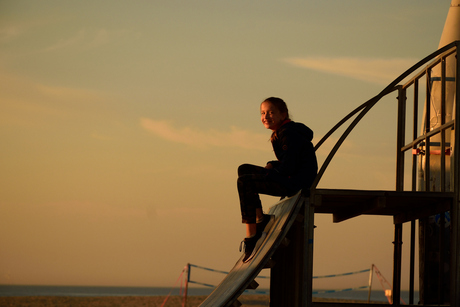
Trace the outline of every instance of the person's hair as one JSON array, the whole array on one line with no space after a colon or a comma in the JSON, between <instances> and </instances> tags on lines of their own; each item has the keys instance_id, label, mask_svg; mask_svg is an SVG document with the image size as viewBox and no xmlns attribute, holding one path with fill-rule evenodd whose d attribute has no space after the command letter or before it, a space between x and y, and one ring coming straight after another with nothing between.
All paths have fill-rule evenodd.
<instances>
[{"instance_id":1,"label":"person's hair","mask_svg":"<svg viewBox=\"0 0 460 307\"><path fill-rule=\"evenodd\" d=\"M283 99L276 97L268 97L270 98L266 98L263 102L268 102L273 104L281 113L285 113L286 115L285 121L286 120L290 120L289 112L288 109L287 105ZM273 132L270 138L270 142L271 140L272 142L278 138L276 131L273 131Z\"/></svg>"},{"instance_id":2,"label":"person's hair","mask_svg":"<svg viewBox=\"0 0 460 307\"><path fill-rule=\"evenodd\" d=\"M273 104L281 113L286 113L286 120L289 120L290 118L288 108L286 104L283 99L276 97L268 97L270 98L266 98L263 102L269 102Z\"/></svg>"}]
</instances>

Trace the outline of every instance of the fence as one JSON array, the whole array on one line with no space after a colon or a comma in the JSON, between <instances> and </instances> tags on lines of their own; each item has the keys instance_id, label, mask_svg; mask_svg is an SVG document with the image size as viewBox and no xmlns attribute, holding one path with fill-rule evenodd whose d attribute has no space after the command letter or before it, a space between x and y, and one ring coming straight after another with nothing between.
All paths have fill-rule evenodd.
<instances>
[{"instance_id":1,"label":"fence","mask_svg":"<svg viewBox=\"0 0 460 307\"><path fill-rule=\"evenodd\" d=\"M350 276L358 274L369 273L369 281L367 285L360 286L352 288L335 289L327 290L313 290L311 294L322 294L342 292L369 289L368 298L369 303L372 287L373 272L375 272L381 284L389 303L391 304L391 298L392 286L385 278L374 264L372 264L371 268L358 271L337 274L317 276L313 276L313 279L335 278L337 277ZM180 294L184 296L182 306L186 306L188 285L190 283L212 288L217 286L197 281L191 279L191 269L194 268L221 274L228 274L229 272L214 269L188 263L183 269L173 288L163 302L162 307L165 305L172 291L176 286L179 281L180 283ZM269 291L259 290L250 290L251 293L256 294L269 294ZM258 276L257 279L271 279L267 276ZM402 304L406 303L401 299ZM244 291L248 292L249 290Z\"/></svg>"},{"instance_id":2,"label":"fence","mask_svg":"<svg viewBox=\"0 0 460 307\"><path fill-rule=\"evenodd\" d=\"M196 265L194 264L187 264L186 268L188 272L187 282L208 287L216 287L213 285L197 281L191 280L191 267L195 268L222 274L228 274L229 272L214 269ZM313 294L330 293L350 291L357 290L370 289L371 283L370 284L353 288L349 288L329 290L323 290L313 291ZM368 273L368 272L372 273L370 268L358 271L338 274L318 276L313 276L313 279L332 278L336 277L349 276L357 274ZM263 291L251 290L250 293L265 294L269 294L269 291ZM271 277L265 276L258 276L257 279L268 279ZM369 281L371 282L371 277Z\"/></svg>"}]
</instances>

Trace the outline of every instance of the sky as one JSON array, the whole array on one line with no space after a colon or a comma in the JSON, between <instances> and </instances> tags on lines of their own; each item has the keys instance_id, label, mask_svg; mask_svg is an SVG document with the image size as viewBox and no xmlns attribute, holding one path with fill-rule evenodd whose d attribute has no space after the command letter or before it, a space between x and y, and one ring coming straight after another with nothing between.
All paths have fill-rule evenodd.
<instances>
[{"instance_id":1,"label":"sky","mask_svg":"<svg viewBox=\"0 0 460 307\"><path fill-rule=\"evenodd\" d=\"M389 83L412 65L437 49L450 4L450 0L345 0L277 1L273 0L191 1L29 1L0 0L0 217L0 284L29 285L88 285L172 287L187 263L228 271L240 257L238 247L245 234L240 215L236 185L237 167L244 163L263 165L274 157L269 140L270 134L260 122L259 105L266 97L277 96L286 100L293 119L308 125L315 133L314 144L341 119L355 108L378 93ZM393 97L370 112L341 148L318 185L323 188L395 189L396 101ZM334 225L330 215L315 215L314 275L329 275L361 270L376 265L388 281L392 280L393 242L393 222L391 217L360 217ZM346 287L367 285L368 275L356 280L329 281L320 287ZM403 288L408 286L408 229L404 225ZM320 166L339 135L335 135L316 152ZM205 276L193 270L192 279L216 285L223 276ZM263 195L264 210L268 210L279 199Z\"/></svg>"}]
</instances>

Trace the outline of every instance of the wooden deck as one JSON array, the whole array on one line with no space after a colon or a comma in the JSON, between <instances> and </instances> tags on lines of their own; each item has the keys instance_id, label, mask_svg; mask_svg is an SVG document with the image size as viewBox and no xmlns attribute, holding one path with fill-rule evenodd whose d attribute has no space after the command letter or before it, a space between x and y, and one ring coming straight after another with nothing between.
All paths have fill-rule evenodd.
<instances>
[{"instance_id":1,"label":"wooden deck","mask_svg":"<svg viewBox=\"0 0 460 307\"><path fill-rule=\"evenodd\" d=\"M307 301L307 306L321 307L326 306L332 307L336 306L344 307L358 304L312 302L311 289L313 245L314 214L332 214L334 222L340 222L362 215L374 215L393 216L395 224L400 224L451 210L454 198L454 193L428 192L405 192L377 190L355 190L315 189L308 198L300 194L280 201L271 208L270 213L276 215L276 221L254 259L244 264L241 258L221 283L200 306L239 306L237 299L245 290L258 287L254 280L263 268L271 267L271 276L270 306L286 306L287 301L290 306L303 306L303 302ZM399 247L395 243L395 259L401 257ZM363 303L358 306L383 306L388 304L369 304ZM395 274L400 274L398 267L399 260L396 260ZM286 246L281 243L287 240L291 243ZM393 283L399 284L398 275ZM395 237L398 229L395 225Z\"/></svg>"},{"instance_id":2,"label":"wooden deck","mask_svg":"<svg viewBox=\"0 0 460 307\"><path fill-rule=\"evenodd\" d=\"M347 190L325 189L316 189L311 196L311 202L314 208L315 213L325 213L333 215L333 221L336 223L361 215L373 215L394 216L394 224L398 224L448 211L454 198L454 193L448 192L417 192L405 191L401 192L395 191L373 190Z\"/></svg>"}]
</instances>

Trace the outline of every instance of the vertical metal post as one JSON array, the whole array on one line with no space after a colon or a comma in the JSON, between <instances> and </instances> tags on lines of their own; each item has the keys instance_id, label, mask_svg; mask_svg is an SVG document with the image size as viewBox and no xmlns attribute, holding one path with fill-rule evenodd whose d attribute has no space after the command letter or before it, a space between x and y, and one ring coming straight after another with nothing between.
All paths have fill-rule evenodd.
<instances>
[{"instance_id":1,"label":"vertical metal post","mask_svg":"<svg viewBox=\"0 0 460 307\"><path fill-rule=\"evenodd\" d=\"M415 221L411 221L410 225L411 229L410 248L410 270L409 291L409 304L414 304L414 297L415 275L415 234L416 228Z\"/></svg>"},{"instance_id":2,"label":"vertical metal post","mask_svg":"<svg viewBox=\"0 0 460 307\"><path fill-rule=\"evenodd\" d=\"M460 195L460 191L459 182L460 184L458 143L460 140L460 128L459 124L460 116L459 96L460 90L459 74L460 70L460 62L458 59L458 54L459 44L457 41L456 52L456 67L455 84L456 92L454 106L455 110L454 143L455 141L453 168L451 167L454 173L453 176L453 183L450 184L454 187L455 194L452 206L451 215L451 262L450 260L451 268L451 275L450 304L454 307L460 307L460 252L458 242L460 235L459 233L460 229L459 225L460 217L459 205Z\"/></svg>"},{"instance_id":3,"label":"vertical metal post","mask_svg":"<svg viewBox=\"0 0 460 307\"><path fill-rule=\"evenodd\" d=\"M444 302L444 293L445 289L444 280L445 280L444 276L445 266L444 268L445 260L445 216L444 212L440 213L439 232L439 255L438 278L438 300L439 304L443 304Z\"/></svg>"},{"instance_id":4,"label":"vertical metal post","mask_svg":"<svg viewBox=\"0 0 460 307\"><path fill-rule=\"evenodd\" d=\"M371 267L369 275L369 284L368 297L368 301L366 302L370 303L371 294L372 288L373 274L374 268L374 264L372 264Z\"/></svg>"},{"instance_id":5,"label":"vertical metal post","mask_svg":"<svg viewBox=\"0 0 460 307\"><path fill-rule=\"evenodd\" d=\"M444 57L441 61L441 119L441 126L446 123L446 58ZM446 134L443 128L440 133L441 140L440 145L440 160L441 164L440 168L441 176L440 180L441 184L441 192L446 192L446 174L445 165L446 167L445 158L445 151L446 145L445 134Z\"/></svg>"},{"instance_id":6,"label":"vertical metal post","mask_svg":"<svg viewBox=\"0 0 460 307\"><path fill-rule=\"evenodd\" d=\"M406 90L399 86L398 87L398 107L397 130L397 153L396 185L396 191L404 191L404 153L401 149L404 147L405 139L405 133L406 101ZM393 280L392 299L393 305L399 306L400 302L401 278L402 245L402 224L395 224L394 251Z\"/></svg>"},{"instance_id":7,"label":"vertical metal post","mask_svg":"<svg viewBox=\"0 0 460 307\"><path fill-rule=\"evenodd\" d=\"M426 191L430 191L430 179L431 175L430 170L430 139L426 136L430 129L431 97L431 68L427 68L425 73L426 79L425 104L423 123L421 130L421 134L425 136L424 141L424 151L421 155L420 167L423 172L424 177L422 182L420 185L420 189ZM429 284L430 284L428 264L429 256L428 251L429 253L427 238L428 218L424 218L420 220L419 227L420 231L419 240L419 251L420 261L419 265L420 279L420 300L422 304L429 303L431 295Z\"/></svg>"},{"instance_id":8,"label":"vertical metal post","mask_svg":"<svg viewBox=\"0 0 460 307\"><path fill-rule=\"evenodd\" d=\"M402 224L395 224L394 245L394 259L393 280L393 284L392 299L393 305L398 306L400 305L400 301L401 277L401 266L402 244Z\"/></svg>"},{"instance_id":9,"label":"vertical metal post","mask_svg":"<svg viewBox=\"0 0 460 307\"><path fill-rule=\"evenodd\" d=\"M305 260L304 273L304 282L303 289L304 295L303 306L311 306L312 302L313 273L313 260L314 238L314 208L311 204L310 198L306 198L304 211L305 227L306 234L305 238L304 249L305 247L304 254L307 259Z\"/></svg>"},{"instance_id":10,"label":"vertical metal post","mask_svg":"<svg viewBox=\"0 0 460 307\"><path fill-rule=\"evenodd\" d=\"M414 303L415 273L415 242L416 222L411 220L410 225L410 260L409 293L409 303L412 304ZM414 90L413 111L413 115L412 140L417 139L418 135L418 107L419 101L418 97L419 85L419 79L414 80ZM416 192L417 188L417 159L418 155L414 153L412 155L412 167L411 190ZM417 150L417 145L414 145L413 150Z\"/></svg>"},{"instance_id":11,"label":"vertical metal post","mask_svg":"<svg viewBox=\"0 0 460 307\"><path fill-rule=\"evenodd\" d=\"M414 83L414 100L413 105L413 131L412 140L414 140L418 138L418 120L419 88L419 79L416 79ZM412 191L416 191L417 189L417 155L413 153L412 158ZM417 145L413 145L413 150L417 150Z\"/></svg>"},{"instance_id":12,"label":"vertical metal post","mask_svg":"<svg viewBox=\"0 0 460 307\"><path fill-rule=\"evenodd\" d=\"M425 119L424 117L425 124L423 132L425 136L425 170L424 174L425 176L425 191L431 191L430 184L431 173L430 170L430 140L427 136L430 130L431 106L431 69L427 69L426 74L426 92L425 115Z\"/></svg>"},{"instance_id":13,"label":"vertical metal post","mask_svg":"<svg viewBox=\"0 0 460 307\"><path fill-rule=\"evenodd\" d=\"M438 303L444 303L444 287L445 255L445 214L441 212L440 216L439 235L439 255L438 278ZM444 56L441 60L441 126L445 124L446 120L446 59ZM441 140L440 143L440 176L441 192L446 192L446 174L445 165L446 167L445 158L445 131L443 128L440 133Z\"/></svg>"},{"instance_id":14,"label":"vertical metal post","mask_svg":"<svg viewBox=\"0 0 460 307\"><path fill-rule=\"evenodd\" d=\"M397 128L396 163L396 191L404 191L404 155L405 153L401 150L404 146L405 142L405 130L406 106L406 90L401 87L403 86L398 86L398 109Z\"/></svg>"},{"instance_id":15,"label":"vertical metal post","mask_svg":"<svg viewBox=\"0 0 460 307\"><path fill-rule=\"evenodd\" d=\"M184 307L187 306L188 287L188 284L190 280L191 268L190 263L187 263L187 276L185 284L184 302Z\"/></svg>"}]
</instances>

